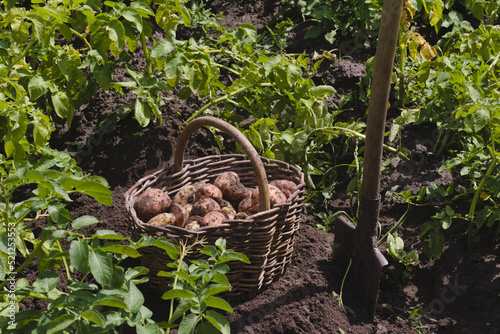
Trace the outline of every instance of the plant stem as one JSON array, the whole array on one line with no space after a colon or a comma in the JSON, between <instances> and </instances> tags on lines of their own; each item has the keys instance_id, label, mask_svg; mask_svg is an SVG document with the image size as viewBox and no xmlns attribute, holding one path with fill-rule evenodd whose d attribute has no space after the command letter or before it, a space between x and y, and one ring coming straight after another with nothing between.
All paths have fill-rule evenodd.
<instances>
[{"instance_id":1,"label":"plant stem","mask_svg":"<svg viewBox=\"0 0 500 334\"><path fill-rule=\"evenodd\" d=\"M202 108L197 111L190 117L186 120L186 123L188 123L199 116L207 109L214 105L223 101L230 101L230 97L238 94L246 90L256 86L264 87L267 86L271 86L271 84L269 83L258 83L250 85L249 85L238 89L219 98L211 101L203 106Z\"/></svg>"},{"instance_id":2,"label":"plant stem","mask_svg":"<svg viewBox=\"0 0 500 334\"><path fill-rule=\"evenodd\" d=\"M65 268L68 280L69 279L71 278L70 270L69 272L69 266L67 262L67 260L65 256L62 257ZM57 244L60 251L63 252L63 250L59 241L60 240L57 240Z\"/></svg>"},{"instance_id":3,"label":"plant stem","mask_svg":"<svg viewBox=\"0 0 500 334\"><path fill-rule=\"evenodd\" d=\"M400 51L400 55L399 84L399 101L401 105L402 108L404 108L405 82L405 77L404 68L406 57L406 41L404 41L399 44ZM399 33L404 35L404 31L399 31L401 32Z\"/></svg>"},{"instance_id":4,"label":"plant stem","mask_svg":"<svg viewBox=\"0 0 500 334\"><path fill-rule=\"evenodd\" d=\"M28 50L29 51L36 41L35 37L34 39L33 37L31 40L23 51L10 63L7 69L7 73L9 73L13 66L16 64L28 54Z\"/></svg>"},{"instance_id":5,"label":"plant stem","mask_svg":"<svg viewBox=\"0 0 500 334\"><path fill-rule=\"evenodd\" d=\"M231 68L221 64L217 63L210 63L213 65L224 69L237 75L237 76L241 76L241 73Z\"/></svg>"},{"instance_id":6,"label":"plant stem","mask_svg":"<svg viewBox=\"0 0 500 334\"><path fill-rule=\"evenodd\" d=\"M481 194L483 188L487 180L492 173L496 165L498 160L494 152L494 140L492 149L493 159L487 171L484 176L475 192L469 211L468 218L469 218L468 227L467 249L472 249L473 239L474 218L475 210L476 206Z\"/></svg>"},{"instance_id":7,"label":"plant stem","mask_svg":"<svg viewBox=\"0 0 500 334\"><path fill-rule=\"evenodd\" d=\"M313 130L316 131L322 131L335 134L339 134L343 132L348 133L364 140L366 139L366 136L363 134L348 128L337 127L333 126L334 127L324 128L320 128ZM394 153L396 153L405 159L409 161L410 160L405 154L398 150L385 144L383 144L384 149L385 149Z\"/></svg>"},{"instance_id":8,"label":"plant stem","mask_svg":"<svg viewBox=\"0 0 500 334\"><path fill-rule=\"evenodd\" d=\"M148 76L149 78L152 74L152 66L151 59L148 47L147 48L146 39L144 33L145 32L141 32L140 37L141 44L143 51L146 63L146 73Z\"/></svg>"},{"instance_id":9,"label":"plant stem","mask_svg":"<svg viewBox=\"0 0 500 334\"><path fill-rule=\"evenodd\" d=\"M344 307L342 296L343 296L343 290L345 282L346 279L352 263L352 258L349 259L349 264L342 280L341 287L340 286L339 302L341 307Z\"/></svg>"},{"instance_id":10,"label":"plant stem","mask_svg":"<svg viewBox=\"0 0 500 334\"><path fill-rule=\"evenodd\" d=\"M408 214L411 210L411 203L408 203L408 207L404 214L403 214L395 225L382 237L377 241L377 245L379 245L386 239L389 234L391 234L401 226L405 221Z\"/></svg>"},{"instance_id":11,"label":"plant stem","mask_svg":"<svg viewBox=\"0 0 500 334\"><path fill-rule=\"evenodd\" d=\"M71 28L70 27L70 31L78 37L83 40L89 51L93 49L89 42L88 42L86 38L86 34L82 34Z\"/></svg>"}]
</instances>

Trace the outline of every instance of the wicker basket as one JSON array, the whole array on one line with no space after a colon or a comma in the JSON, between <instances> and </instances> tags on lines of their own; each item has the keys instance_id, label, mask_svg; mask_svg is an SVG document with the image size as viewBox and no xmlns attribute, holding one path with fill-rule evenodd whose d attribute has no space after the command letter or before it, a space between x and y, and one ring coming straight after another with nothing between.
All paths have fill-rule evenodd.
<instances>
[{"instance_id":1,"label":"wicker basket","mask_svg":"<svg viewBox=\"0 0 500 334\"><path fill-rule=\"evenodd\" d=\"M281 161L260 157L245 137L234 127L216 118L208 117L201 117L188 124L179 138L174 155L174 165L158 171L141 179L125 193L125 204L134 238L138 239L142 234L158 237L163 236L175 243L183 239L191 241L204 237L209 244L214 244L218 238L223 237L227 243L227 248L245 254L252 263L248 264L236 261L229 263L230 269L227 276L233 288L231 294L249 297L254 296L257 292L270 284L283 273L292 256L294 235L299 227L299 216L303 207L303 194L305 186L302 173L296 168ZM213 227L203 227L195 231L191 231L175 226L157 227L145 224L137 217L134 207L135 200L148 188L159 188L165 191L172 197L184 186L202 181L212 183L219 174L228 171L236 172L245 186L250 188L259 187L261 211L244 219L225 220L222 225ZM243 149L246 155L238 154L214 155L192 160L183 161L184 149L192 133L201 126L213 126L232 136ZM168 290L167 281L162 277L158 277L157 273L162 270L167 270L166 264L171 261L164 251L155 247L140 248L142 265L150 269L150 284L157 290L162 292ZM287 203L276 205L270 208L268 180L289 179L297 184ZM197 259L196 250L189 259Z\"/></svg>"}]
</instances>

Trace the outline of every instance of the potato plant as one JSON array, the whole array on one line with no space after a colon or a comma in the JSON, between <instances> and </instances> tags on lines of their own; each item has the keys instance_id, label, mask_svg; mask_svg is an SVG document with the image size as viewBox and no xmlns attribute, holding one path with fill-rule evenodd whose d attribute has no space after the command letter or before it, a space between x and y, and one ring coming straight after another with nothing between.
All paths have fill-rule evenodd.
<instances>
[{"instance_id":1,"label":"potato plant","mask_svg":"<svg viewBox=\"0 0 500 334\"><path fill-rule=\"evenodd\" d=\"M431 258L439 258L444 250L445 233L454 219L468 222L468 248L472 247L479 228L490 227L498 236L500 229L498 214L498 162L500 138L498 80L500 53L500 29L494 22L498 16L499 1L460 1L461 5L468 9L476 19L483 20L476 27L456 9L452 1L433 1L430 7L428 1L411 1L407 4L408 12L405 23L410 24L409 17L421 21L426 12L429 16L426 24L433 26L438 34L442 28L447 28L447 32L440 35L436 44L432 46L426 41L412 46L412 42L400 48L399 85L398 90L401 115L394 122L388 139L395 140L405 125L427 123L436 126L438 137L434 142L433 153L447 156L439 171L457 171L471 182L468 188L451 197L455 188L452 184L437 197L419 196L418 206L424 202L447 205L459 199L469 201L468 214L460 214L448 206L439 210L430 221L422 225L423 252ZM407 41L412 31L407 29L407 38L399 41ZM407 45L411 57L405 57Z\"/></svg>"}]
</instances>

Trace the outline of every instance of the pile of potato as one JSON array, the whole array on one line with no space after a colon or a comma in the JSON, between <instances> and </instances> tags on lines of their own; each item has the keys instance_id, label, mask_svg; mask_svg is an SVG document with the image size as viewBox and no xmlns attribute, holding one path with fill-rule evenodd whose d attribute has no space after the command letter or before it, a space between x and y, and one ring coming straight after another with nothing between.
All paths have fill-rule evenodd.
<instances>
[{"instance_id":1,"label":"pile of potato","mask_svg":"<svg viewBox=\"0 0 500 334\"><path fill-rule=\"evenodd\" d=\"M249 189L242 184L237 173L233 172L224 172L217 177L213 184L200 182L193 185L188 185L180 189L172 199L167 193L157 188L149 188L140 195L134 205L135 210L138 218L149 225L158 226L175 225L193 231L205 226L219 226L223 220L232 219L242 219L260 211L259 188ZM288 180L274 180L269 183L270 199L271 205L285 203L295 187L295 183Z\"/></svg>"}]
</instances>

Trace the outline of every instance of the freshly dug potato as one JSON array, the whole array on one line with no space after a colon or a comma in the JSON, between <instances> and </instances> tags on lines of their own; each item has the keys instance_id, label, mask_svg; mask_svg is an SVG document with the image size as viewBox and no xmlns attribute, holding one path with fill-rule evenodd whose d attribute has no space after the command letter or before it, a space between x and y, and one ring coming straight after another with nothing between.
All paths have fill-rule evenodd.
<instances>
[{"instance_id":1,"label":"freshly dug potato","mask_svg":"<svg viewBox=\"0 0 500 334\"><path fill-rule=\"evenodd\" d=\"M180 227L184 227L185 224L189 217L189 213L188 212L184 207L179 204L173 203L170 207L169 212L173 214L176 218L176 225Z\"/></svg>"},{"instance_id":2,"label":"freshly dug potato","mask_svg":"<svg viewBox=\"0 0 500 334\"><path fill-rule=\"evenodd\" d=\"M286 197L282 191L277 187L273 185L269 184L269 194L271 207L272 207L276 204L280 204L285 203L287 198ZM259 190L257 186L252 192L251 199L252 210L256 212L260 211L260 205Z\"/></svg>"},{"instance_id":3,"label":"freshly dug potato","mask_svg":"<svg viewBox=\"0 0 500 334\"><path fill-rule=\"evenodd\" d=\"M189 230L194 231L200 228L203 221L203 217L195 215L196 216L190 216L187 221L185 226L183 227Z\"/></svg>"},{"instance_id":4,"label":"freshly dug potato","mask_svg":"<svg viewBox=\"0 0 500 334\"><path fill-rule=\"evenodd\" d=\"M275 186L283 192L287 199L289 198L293 191L296 186L296 185L293 181L282 179L284 180L274 180L269 183L274 186Z\"/></svg>"},{"instance_id":5,"label":"freshly dug potato","mask_svg":"<svg viewBox=\"0 0 500 334\"><path fill-rule=\"evenodd\" d=\"M206 184L197 189L197 190L195 194L195 199L196 201L202 198L210 198L214 199L218 204L222 201L223 195L220 189L214 185L212 184Z\"/></svg>"},{"instance_id":6,"label":"freshly dug potato","mask_svg":"<svg viewBox=\"0 0 500 334\"><path fill-rule=\"evenodd\" d=\"M183 205L182 205L186 210L188 212L188 216L192 215L191 214L192 209L193 205L193 203L187 203Z\"/></svg>"},{"instance_id":7,"label":"freshly dug potato","mask_svg":"<svg viewBox=\"0 0 500 334\"><path fill-rule=\"evenodd\" d=\"M198 182L197 182L193 185L194 187L196 192L200 187L201 187L207 184L206 182L202 181Z\"/></svg>"},{"instance_id":8,"label":"freshly dug potato","mask_svg":"<svg viewBox=\"0 0 500 334\"><path fill-rule=\"evenodd\" d=\"M222 172L216 179L213 184L217 187L222 190L223 185L229 183L240 183L240 179L238 174L234 172Z\"/></svg>"},{"instance_id":9,"label":"freshly dug potato","mask_svg":"<svg viewBox=\"0 0 500 334\"><path fill-rule=\"evenodd\" d=\"M176 223L176 218L174 214L170 213L161 213L148 220L147 224L154 226L163 227L169 225L175 225Z\"/></svg>"},{"instance_id":10,"label":"freshly dug potato","mask_svg":"<svg viewBox=\"0 0 500 334\"><path fill-rule=\"evenodd\" d=\"M246 219L248 216L248 214L244 212L238 212L234 217L234 219Z\"/></svg>"},{"instance_id":11,"label":"freshly dug potato","mask_svg":"<svg viewBox=\"0 0 500 334\"><path fill-rule=\"evenodd\" d=\"M252 201L251 197L247 197L240 202L238 206L238 212L247 212L251 209L252 205Z\"/></svg>"},{"instance_id":12,"label":"freshly dug potato","mask_svg":"<svg viewBox=\"0 0 500 334\"><path fill-rule=\"evenodd\" d=\"M184 228L188 229L186 230L194 231L198 230L201 226L198 222L195 221L188 223Z\"/></svg>"},{"instance_id":13,"label":"freshly dug potato","mask_svg":"<svg viewBox=\"0 0 500 334\"><path fill-rule=\"evenodd\" d=\"M251 190L245 187L240 181L239 175L234 172L225 172L220 174L214 182L214 185L219 188L222 192L223 198L227 200L233 204L233 205L237 205L240 201L247 197L251 195Z\"/></svg>"},{"instance_id":14,"label":"freshly dug potato","mask_svg":"<svg viewBox=\"0 0 500 334\"><path fill-rule=\"evenodd\" d=\"M222 200L219 204L221 208L221 211L225 212L228 216L233 216L237 213L233 206L232 207L231 203L225 200Z\"/></svg>"},{"instance_id":15,"label":"freshly dug potato","mask_svg":"<svg viewBox=\"0 0 500 334\"><path fill-rule=\"evenodd\" d=\"M177 192L173 198L172 203L183 205L187 203L191 203L195 201L195 197L196 189L193 185L187 185L182 188Z\"/></svg>"},{"instance_id":16,"label":"freshly dug potato","mask_svg":"<svg viewBox=\"0 0 500 334\"><path fill-rule=\"evenodd\" d=\"M225 220L229 219L227 214L220 210L215 210L206 214L203 219L202 226L217 226L221 224L223 220Z\"/></svg>"},{"instance_id":17,"label":"freshly dug potato","mask_svg":"<svg viewBox=\"0 0 500 334\"><path fill-rule=\"evenodd\" d=\"M205 216L208 212L216 210L220 210L220 205L214 200L210 198L201 198L200 200L196 201L193 205L193 207L191 213L193 215Z\"/></svg>"},{"instance_id":18,"label":"freshly dug potato","mask_svg":"<svg viewBox=\"0 0 500 334\"><path fill-rule=\"evenodd\" d=\"M134 205L134 208L137 214L138 218L145 222L149 220L160 213L168 211L172 201L171 200L167 193L166 193L160 189L154 188L150 188L146 190L139 196Z\"/></svg>"}]
</instances>

